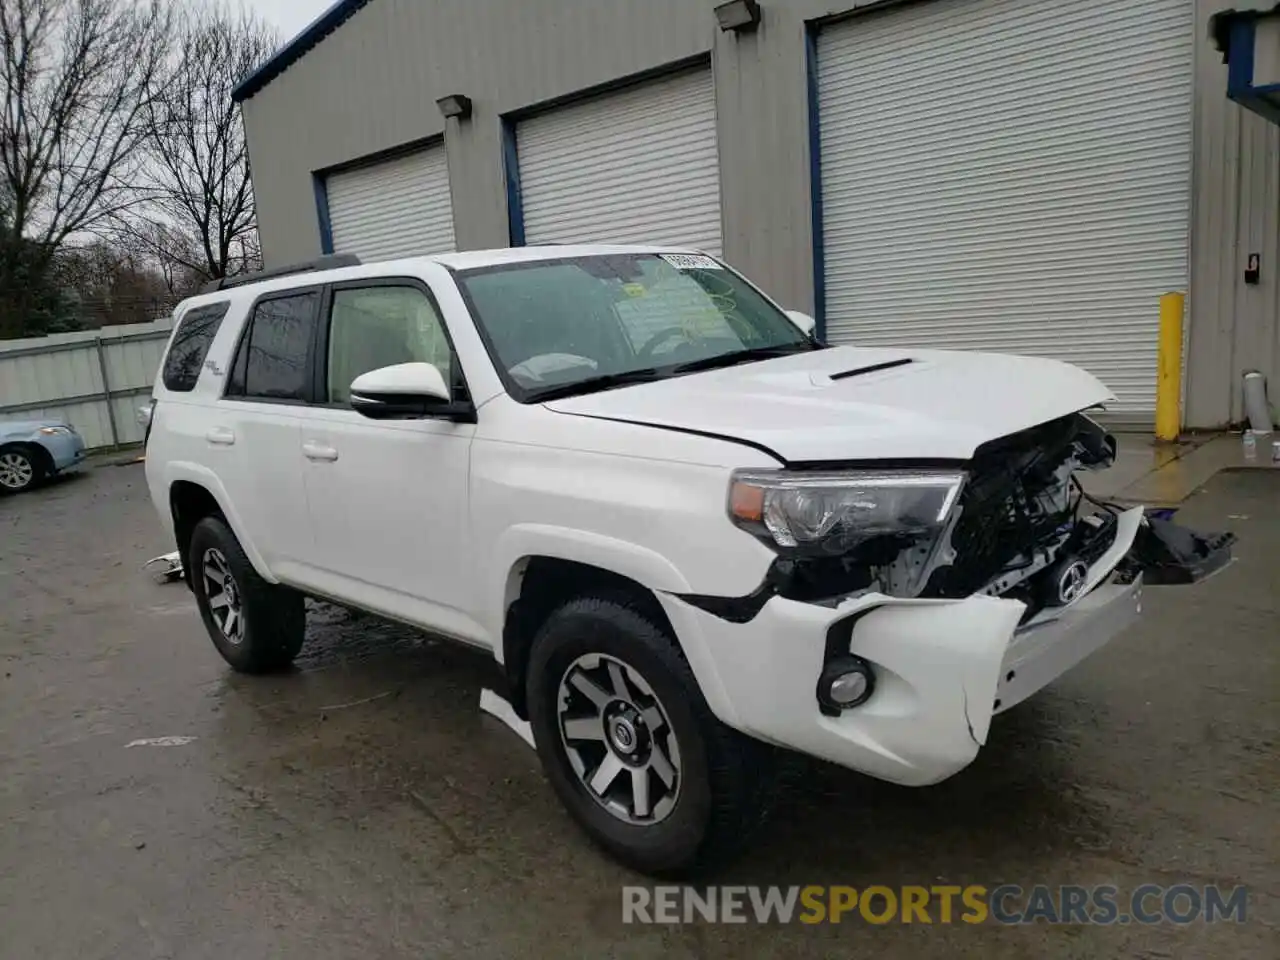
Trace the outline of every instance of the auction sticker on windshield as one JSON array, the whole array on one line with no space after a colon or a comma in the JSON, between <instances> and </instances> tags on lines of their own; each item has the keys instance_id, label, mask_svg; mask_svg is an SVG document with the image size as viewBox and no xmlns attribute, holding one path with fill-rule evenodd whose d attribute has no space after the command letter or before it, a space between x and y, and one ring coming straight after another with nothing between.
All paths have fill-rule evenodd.
<instances>
[{"instance_id":1,"label":"auction sticker on windshield","mask_svg":"<svg viewBox=\"0 0 1280 960\"><path fill-rule=\"evenodd\" d=\"M709 256L688 254L664 254L660 257L674 268L682 270L723 270L722 265Z\"/></svg>"}]
</instances>

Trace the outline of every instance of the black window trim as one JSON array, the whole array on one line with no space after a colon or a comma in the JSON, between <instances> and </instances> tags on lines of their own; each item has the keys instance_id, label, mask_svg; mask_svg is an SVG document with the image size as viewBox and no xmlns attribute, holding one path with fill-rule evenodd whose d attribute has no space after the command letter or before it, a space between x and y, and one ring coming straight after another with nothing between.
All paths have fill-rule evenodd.
<instances>
[{"instance_id":1,"label":"black window trim","mask_svg":"<svg viewBox=\"0 0 1280 960\"><path fill-rule=\"evenodd\" d=\"M381 287L412 288L424 295L439 319L456 372L455 379L461 381L463 396L455 396L448 409L442 408L440 416L426 419L456 419L457 414L469 411L474 415L475 409L468 381L449 326L447 317L429 284L420 278L411 276L380 276L342 281L326 285L317 332L311 374L310 394L312 398L309 405L324 409L354 411L350 404L329 402L328 365L328 354L334 294L342 291L372 289ZM455 383L449 383L450 392L455 391Z\"/></svg>"},{"instance_id":2,"label":"black window trim","mask_svg":"<svg viewBox=\"0 0 1280 960\"><path fill-rule=\"evenodd\" d=\"M188 308L176 322L160 368L160 379L165 390L172 393L185 394L194 392L204 371L209 352L232 306L230 299L220 299ZM181 388L171 386L169 380L169 365L173 357L173 353L185 326L191 321L206 314L216 321L208 341L204 348L204 354L194 380L189 387ZM211 316L217 312L216 318Z\"/></svg>"},{"instance_id":3,"label":"black window trim","mask_svg":"<svg viewBox=\"0 0 1280 960\"><path fill-rule=\"evenodd\" d=\"M309 284L304 286L270 291L255 298L248 308L244 322L238 334L236 344L223 386L222 400L239 403L256 403L283 406L309 406L314 398L314 375L313 371L319 329L327 307L329 295L328 284ZM245 345L260 305L276 300L292 298L312 293L317 294L317 312L308 349L304 379L306 395L304 399L234 395L228 393L236 377L236 371L242 361L247 364Z\"/></svg>"}]
</instances>

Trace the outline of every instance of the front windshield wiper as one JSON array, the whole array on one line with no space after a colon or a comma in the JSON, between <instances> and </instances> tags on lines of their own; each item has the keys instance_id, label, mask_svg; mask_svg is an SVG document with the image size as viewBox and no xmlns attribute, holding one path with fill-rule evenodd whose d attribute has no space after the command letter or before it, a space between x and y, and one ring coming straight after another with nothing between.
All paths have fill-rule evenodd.
<instances>
[{"instance_id":1,"label":"front windshield wiper","mask_svg":"<svg viewBox=\"0 0 1280 960\"><path fill-rule=\"evenodd\" d=\"M597 376L574 382L549 387L531 392L526 401L537 403L597 392L623 386L649 382L666 378L666 373L652 367L636 370Z\"/></svg>"},{"instance_id":2,"label":"front windshield wiper","mask_svg":"<svg viewBox=\"0 0 1280 960\"><path fill-rule=\"evenodd\" d=\"M681 374L716 369L761 360L785 356L822 349L822 346L808 342L801 343L752 348L706 358L677 365L671 369L674 374Z\"/></svg>"},{"instance_id":3,"label":"front windshield wiper","mask_svg":"<svg viewBox=\"0 0 1280 960\"><path fill-rule=\"evenodd\" d=\"M527 395L526 402L538 403L592 393L624 386L651 382L685 374L731 366L743 363L824 349L825 345L813 342L752 348L662 368L648 368L598 376L533 391Z\"/></svg>"}]
</instances>

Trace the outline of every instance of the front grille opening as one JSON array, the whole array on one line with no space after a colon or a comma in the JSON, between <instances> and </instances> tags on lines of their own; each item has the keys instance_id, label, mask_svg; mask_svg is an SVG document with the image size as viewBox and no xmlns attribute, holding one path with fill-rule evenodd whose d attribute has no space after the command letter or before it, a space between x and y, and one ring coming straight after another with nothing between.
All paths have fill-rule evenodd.
<instances>
[{"instance_id":1,"label":"front grille opening","mask_svg":"<svg viewBox=\"0 0 1280 960\"><path fill-rule=\"evenodd\" d=\"M978 592L1038 546L1063 537L1073 529L1080 498L1056 499L1045 494L1061 485L1059 472L1074 452L1083 420L1074 414L984 445L977 451L970 467L970 479L960 497L961 515L953 531L950 543L957 557L954 563L934 571L921 596L936 598L963 598Z\"/></svg>"}]
</instances>

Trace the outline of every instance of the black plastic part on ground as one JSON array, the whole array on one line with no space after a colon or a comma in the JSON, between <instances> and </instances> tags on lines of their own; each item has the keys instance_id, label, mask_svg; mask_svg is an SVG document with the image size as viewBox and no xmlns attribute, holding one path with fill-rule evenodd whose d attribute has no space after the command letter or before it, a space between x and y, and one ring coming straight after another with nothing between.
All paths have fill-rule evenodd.
<instances>
[{"instance_id":1,"label":"black plastic part on ground","mask_svg":"<svg viewBox=\"0 0 1280 960\"><path fill-rule=\"evenodd\" d=\"M1231 559L1236 536L1231 533L1202 534L1149 512L1140 528L1130 556L1143 573L1145 582L1152 585L1183 585L1198 582L1222 569Z\"/></svg>"}]
</instances>

